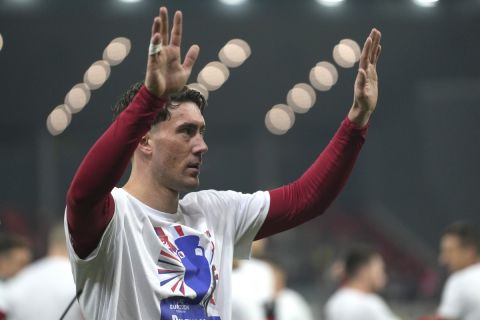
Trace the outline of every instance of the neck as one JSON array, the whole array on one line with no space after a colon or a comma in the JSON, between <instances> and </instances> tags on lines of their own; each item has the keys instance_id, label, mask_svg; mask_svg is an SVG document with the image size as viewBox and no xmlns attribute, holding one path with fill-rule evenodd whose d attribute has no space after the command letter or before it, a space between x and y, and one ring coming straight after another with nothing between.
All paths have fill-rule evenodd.
<instances>
[{"instance_id":1,"label":"neck","mask_svg":"<svg viewBox=\"0 0 480 320\"><path fill-rule=\"evenodd\" d=\"M132 174L123 189L136 198L148 206L162 212L171 213L176 213L177 211L179 199L179 193L171 189L159 185L152 180L151 176L140 177L132 172Z\"/></svg>"},{"instance_id":2,"label":"neck","mask_svg":"<svg viewBox=\"0 0 480 320\"><path fill-rule=\"evenodd\" d=\"M362 281L361 279L350 279L346 284L347 287L355 289L365 293L370 293L372 292L372 288L371 287L366 281Z\"/></svg>"}]
</instances>

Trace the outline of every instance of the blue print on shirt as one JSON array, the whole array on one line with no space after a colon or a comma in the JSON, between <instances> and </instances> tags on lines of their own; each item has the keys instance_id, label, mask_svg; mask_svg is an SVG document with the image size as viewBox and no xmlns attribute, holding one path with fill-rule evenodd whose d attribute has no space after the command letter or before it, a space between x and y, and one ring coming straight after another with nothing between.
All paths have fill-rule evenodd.
<instances>
[{"instance_id":1,"label":"blue print on shirt","mask_svg":"<svg viewBox=\"0 0 480 320\"><path fill-rule=\"evenodd\" d=\"M159 260L164 265L173 265L168 269L159 269L159 274L169 275L168 278L160 282L160 286L167 286L174 295L168 298L161 300L160 306L161 312L161 320L220 320L220 317L207 315L207 306L210 300L215 287L215 281L212 282L213 272L210 262L205 255L205 250L200 244L200 240L199 236L193 235L183 235L183 230L178 225L175 229L181 235L172 243L162 230L156 230L163 244L167 245L168 251L161 251L161 256ZM188 297L187 288L191 289L195 293L194 297ZM175 265L178 265L178 261L183 266L182 271L176 271Z\"/></svg>"}]
</instances>

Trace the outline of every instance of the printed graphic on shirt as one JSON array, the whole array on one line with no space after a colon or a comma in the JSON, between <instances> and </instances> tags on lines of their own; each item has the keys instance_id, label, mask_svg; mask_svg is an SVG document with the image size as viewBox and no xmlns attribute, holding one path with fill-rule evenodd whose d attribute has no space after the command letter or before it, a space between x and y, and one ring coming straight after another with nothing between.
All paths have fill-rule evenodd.
<instances>
[{"instance_id":1,"label":"printed graphic on shirt","mask_svg":"<svg viewBox=\"0 0 480 320\"><path fill-rule=\"evenodd\" d=\"M161 312L161 320L221 320L215 311L213 295L218 277L215 267L212 263L215 247L211 234L207 231L202 234L178 225L170 228L155 227L155 230L160 239L163 246L158 261L158 272L161 288L167 298L161 300L160 306Z\"/></svg>"}]
</instances>

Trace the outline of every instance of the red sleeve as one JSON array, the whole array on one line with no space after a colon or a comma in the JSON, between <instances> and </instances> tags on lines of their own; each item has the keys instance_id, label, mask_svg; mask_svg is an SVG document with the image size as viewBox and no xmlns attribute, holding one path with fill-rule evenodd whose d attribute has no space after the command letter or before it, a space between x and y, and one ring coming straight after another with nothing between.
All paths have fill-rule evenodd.
<instances>
[{"instance_id":1,"label":"red sleeve","mask_svg":"<svg viewBox=\"0 0 480 320\"><path fill-rule=\"evenodd\" d=\"M158 111L164 107L166 101L151 94L146 88L142 87L128 107L122 112L102 136L96 142L84 158L75 175L67 193L67 220L73 247L79 257L84 258L94 250L98 244L104 231L114 214L114 202L110 193L122 176L127 167L134 152L142 136L146 134L154 121Z\"/></svg>"},{"instance_id":2,"label":"red sleeve","mask_svg":"<svg viewBox=\"0 0 480 320\"><path fill-rule=\"evenodd\" d=\"M292 228L322 214L340 192L351 172L365 139L367 128L358 128L346 118L328 145L313 164L299 179L292 183L270 191L270 207L265 221L255 239L260 239Z\"/></svg>"}]
</instances>

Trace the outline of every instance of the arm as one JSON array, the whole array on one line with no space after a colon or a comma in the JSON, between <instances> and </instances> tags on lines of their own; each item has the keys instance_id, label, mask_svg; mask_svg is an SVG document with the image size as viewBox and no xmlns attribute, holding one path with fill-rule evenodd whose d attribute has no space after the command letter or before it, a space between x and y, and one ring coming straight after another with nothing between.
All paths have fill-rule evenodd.
<instances>
[{"instance_id":1,"label":"arm","mask_svg":"<svg viewBox=\"0 0 480 320\"><path fill-rule=\"evenodd\" d=\"M110 193L123 174L139 142L150 128L159 110L163 108L167 100L168 95L182 89L190 74L199 52L198 46L192 46L187 53L182 65L180 58L180 48L182 33L182 12L176 12L169 43L168 28L168 13L166 7L161 7L159 17L154 18L151 41L152 45L169 44L162 46L160 51L149 53L145 82L145 86L140 90L131 103L94 145L85 157L76 173L67 193L67 221L74 249L81 258L85 258L98 244L104 231L114 214L114 201Z\"/></svg>"},{"instance_id":2,"label":"arm","mask_svg":"<svg viewBox=\"0 0 480 320\"><path fill-rule=\"evenodd\" d=\"M367 125L371 115L375 109L378 97L378 82L376 70L376 65L381 51L380 40L380 32L373 29L363 48L358 72L355 83L354 94L354 101L348 115L332 140L310 168L296 181L288 185L270 191L270 208L265 221L255 239L260 239L292 228L309 220L323 213L340 192L350 174L364 141L367 129Z\"/></svg>"}]
</instances>

